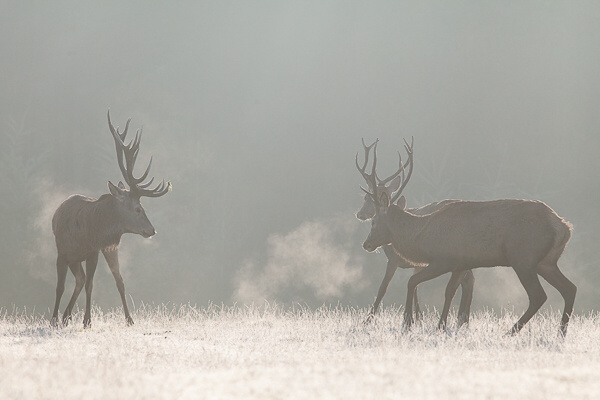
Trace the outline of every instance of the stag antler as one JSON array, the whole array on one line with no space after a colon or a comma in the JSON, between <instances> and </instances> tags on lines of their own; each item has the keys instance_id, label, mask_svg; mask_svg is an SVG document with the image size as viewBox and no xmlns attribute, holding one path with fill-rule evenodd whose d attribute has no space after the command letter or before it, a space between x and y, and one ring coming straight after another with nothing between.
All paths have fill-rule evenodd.
<instances>
[{"instance_id":1,"label":"stag antler","mask_svg":"<svg viewBox=\"0 0 600 400\"><path fill-rule=\"evenodd\" d=\"M374 190L377 186L376 181L376 150L378 139L370 145L366 146L363 137L362 142L365 154L365 160L362 169L359 165L358 160L358 153L357 151L355 162L357 168L367 183L368 187ZM374 160L371 175L365 172L369 159L369 155L371 148L373 148ZM362 190L369 194L371 194L368 190L364 189L361 185Z\"/></svg>"},{"instance_id":2,"label":"stag antler","mask_svg":"<svg viewBox=\"0 0 600 400\"><path fill-rule=\"evenodd\" d=\"M391 175L387 178L382 180L375 174L377 181L379 185L385 185L391 181L395 178L409 165L410 161L410 158L404 165L403 167L402 162L402 160L400 152L398 152L399 160L399 169L395 173ZM413 143L414 141L414 136L413 138ZM405 143L407 144L406 141L405 139Z\"/></svg>"},{"instance_id":3,"label":"stag antler","mask_svg":"<svg viewBox=\"0 0 600 400\"><path fill-rule=\"evenodd\" d=\"M408 155L408 159L406 164L401 168L402 178L402 183L396 194L392 197L391 202L392 203L396 202L402 193L408 182L412 174L414 162L414 157L413 159L414 154L413 150L414 146L414 136L411 139L411 144L409 145L405 138L404 141L404 146L406 151ZM409 171L407 175L405 175L405 169L408 164L409 168ZM402 165L401 160L400 163Z\"/></svg>"},{"instance_id":4,"label":"stag antler","mask_svg":"<svg viewBox=\"0 0 600 400\"><path fill-rule=\"evenodd\" d=\"M384 185L397 177L397 176L402 175L401 184L398 190L391 200L391 203L395 202L400 196L403 190L406 186L412 174L413 168L413 156L414 138L413 136L410 146L406 140L404 140L405 144L404 146L408 156L407 162L403 165L400 153L398 153L399 157L399 170L384 180L380 180L377 176L376 171L376 157L377 159L376 148L377 140L370 146L366 146L363 139L363 146L365 150L365 162L362 168L358 165L358 152L356 158L356 165L359 171L367 182L369 188L373 191L372 193L361 187L361 189L371 196L376 205L379 205L378 181L380 185ZM374 158L371 175L365 172L367 165L370 148L374 146ZM409 167L409 171L407 175L405 171L406 167Z\"/></svg>"},{"instance_id":5,"label":"stag antler","mask_svg":"<svg viewBox=\"0 0 600 400\"><path fill-rule=\"evenodd\" d=\"M153 189L147 189L154 180L154 176L148 183L141 183L147 178L152 162L152 156L145 171L140 178L133 177L133 171L139 151L139 147L141 140L142 134L141 130L136 131L135 138L130 141L127 145L124 143L129 125L131 119L128 119L123 133L119 133L119 128L115 129L110 120L110 109L108 112L108 124L114 140L117 156L118 163L124 179L130 188L130 192L135 196L140 197L144 196L149 197L159 197L167 193L172 187L171 183L164 180Z\"/></svg>"}]
</instances>

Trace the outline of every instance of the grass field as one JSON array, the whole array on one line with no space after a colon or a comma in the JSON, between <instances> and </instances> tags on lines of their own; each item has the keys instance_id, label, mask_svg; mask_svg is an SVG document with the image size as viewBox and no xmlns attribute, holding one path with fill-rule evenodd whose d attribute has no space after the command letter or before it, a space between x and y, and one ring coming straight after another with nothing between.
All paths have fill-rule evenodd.
<instances>
[{"instance_id":1,"label":"grass field","mask_svg":"<svg viewBox=\"0 0 600 400\"><path fill-rule=\"evenodd\" d=\"M185 306L141 306L134 313L135 326L127 327L120 309L107 312L93 309L93 328L83 331L81 311L74 315L74 323L65 328L51 329L47 319L22 312L3 312L0 318L0 399L327 399L554 399L600 399L600 318L598 314L573 317L566 340L557 337L559 313L538 314L516 337L504 336L518 317L508 311L497 315L490 312L475 312L468 328L455 329L455 316L451 316L448 332L437 332L437 312L427 312L424 321L403 335L399 309L387 309L369 326L362 325L366 310L349 308L285 309L277 306L218 308Z\"/></svg>"}]
</instances>

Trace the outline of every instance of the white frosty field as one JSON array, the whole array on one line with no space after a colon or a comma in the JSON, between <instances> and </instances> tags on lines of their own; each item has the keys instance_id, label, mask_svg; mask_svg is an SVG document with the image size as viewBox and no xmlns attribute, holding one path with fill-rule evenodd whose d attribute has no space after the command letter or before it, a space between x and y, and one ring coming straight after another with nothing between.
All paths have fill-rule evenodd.
<instances>
[{"instance_id":1,"label":"white frosty field","mask_svg":"<svg viewBox=\"0 0 600 400\"><path fill-rule=\"evenodd\" d=\"M93 327L87 331L81 328L82 313L74 314L75 323L65 328L51 330L47 319L5 311L0 318L0 399L232 399L444 399L448 398L471 399L600 399L600 318L598 314L573 317L566 340L558 339L558 313L538 315L515 337L503 336L518 316L506 312L499 316L483 312L475 313L468 329L455 330L453 315L447 332L436 331L437 313L431 312L407 334L401 334L401 317L398 310L385 310L372 325L362 326L365 310L333 308L283 310L279 307L198 308L190 306L142 306L133 315L136 325L126 327L121 309L105 313L98 309L93 310Z\"/></svg>"}]
</instances>

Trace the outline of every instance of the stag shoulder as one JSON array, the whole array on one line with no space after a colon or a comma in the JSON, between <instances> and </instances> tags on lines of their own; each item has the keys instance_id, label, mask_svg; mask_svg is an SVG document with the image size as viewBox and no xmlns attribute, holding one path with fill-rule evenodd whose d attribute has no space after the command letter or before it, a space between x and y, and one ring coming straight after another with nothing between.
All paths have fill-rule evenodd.
<instances>
[{"instance_id":1,"label":"stag shoulder","mask_svg":"<svg viewBox=\"0 0 600 400\"><path fill-rule=\"evenodd\" d=\"M59 254L68 255L69 260L76 261L83 260L88 252L97 251L109 247L113 247L118 245L123 232L114 229L113 213L109 212L115 199L110 194L104 194L98 199L91 197L76 194L67 198L58 208L53 216L52 225Z\"/></svg>"}]
</instances>

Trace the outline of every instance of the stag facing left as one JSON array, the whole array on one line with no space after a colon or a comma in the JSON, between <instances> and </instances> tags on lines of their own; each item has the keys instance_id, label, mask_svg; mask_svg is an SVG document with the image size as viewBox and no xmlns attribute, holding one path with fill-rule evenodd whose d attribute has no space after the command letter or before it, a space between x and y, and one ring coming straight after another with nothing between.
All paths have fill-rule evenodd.
<instances>
[{"instance_id":1,"label":"stag facing left","mask_svg":"<svg viewBox=\"0 0 600 400\"><path fill-rule=\"evenodd\" d=\"M136 178L133 174L142 134L140 129L128 144L124 144L129 126L129 119L122 134L114 128L108 112L108 123L115 145L118 164L129 190L121 181L116 185L109 181L108 185L109 193L104 194L97 199L77 194L68 197L56 210L52 220L52 226L58 254L56 263L57 275L56 299L51 323L54 327L58 325L58 312L68 269L72 272L76 280L74 291L62 317L62 323L66 325L71 318L72 309L85 284L86 306L83 323L85 328L91 326L91 297L93 285L93 279L100 251L103 255L114 278L121 298L126 321L129 325L134 324L127 306L123 279L119 271L118 248L122 235L126 233L138 234L146 238L153 236L156 232L140 202L141 197L161 197L171 189L171 183L163 181L151 190L149 188L154 178L143 184L149 174L152 158L143 174ZM86 264L85 273L82 264L84 260Z\"/></svg>"}]
</instances>

